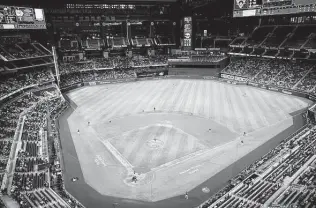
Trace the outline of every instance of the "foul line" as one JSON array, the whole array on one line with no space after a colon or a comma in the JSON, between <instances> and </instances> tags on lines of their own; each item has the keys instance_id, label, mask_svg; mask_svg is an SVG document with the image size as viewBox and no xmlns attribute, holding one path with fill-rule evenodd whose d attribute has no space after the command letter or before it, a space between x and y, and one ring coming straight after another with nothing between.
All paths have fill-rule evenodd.
<instances>
[{"instance_id":1,"label":"foul line","mask_svg":"<svg viewBox=\"0 0 316 208\"><path fill-rule=\"evenodd\" d=\"M110 151L113 156L124 166L127 170L132 171L133 167L133 165L128 162L119 152L109 141L100 139L100 138L97 133L93 128L89 128L90 132L91 130L94 135L95 135L97 140L98 140L106 147L108 151ZM90 145L90 140L88 140L88 141Z\"/></svg>"},{"instance_id":2,"label":"foul line","mask_svg":"<svg viewBox=\"0 0 316 208\"><path fill-rule=\"evenodd\" d=\"M220 148L229 144L232 143L236 142L236 139L235 139L231 141L219 146L217 146L211 149L203 150L198 151L185 156L174 160L159 166L151 169L151 171L158 171L168 167L175 166L179 164L195 158L197 157L213 151L216 149Z\"/></svg>"},{"instance_id":3,"label":"foul line","mask_svg":"<svg viewBox=\"0 0 316 208\"><path fill-rule=\"evenodd\" d=\"M112 146L112 144L108 141L102 141L102 142L105 146L115 157L123 166L129 170L133 169L132 163L131 165L119 152L116 148Z\"/></svg>"}]
</instances>

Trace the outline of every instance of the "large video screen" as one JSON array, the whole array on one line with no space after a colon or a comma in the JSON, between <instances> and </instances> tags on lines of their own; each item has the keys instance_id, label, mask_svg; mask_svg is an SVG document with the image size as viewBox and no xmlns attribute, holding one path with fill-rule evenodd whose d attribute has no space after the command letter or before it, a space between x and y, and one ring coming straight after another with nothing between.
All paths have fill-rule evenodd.
<instances>
[{"instance_id":1,"label":"large video screen","mask_svg":"<svg viewBox=\"0 0 316 208\"><path fill-rule=\"evenodd\" d=\"M233 16L236 17L262 16L273 15L295 14L298 13L316 13L316 0L234 0L234 11Z\"/></svg>"},{"instance_id":2,"label":"large video screen","mask_svg":"<svg viewBox=\"0 0 316 208\"><path fill-rule=\"evenodd\" d=\"M18 7L8 6L4 6L0 5L0 29L46 29L46 24L43 9L35 8Z\"/></svg>"}]
</instances>

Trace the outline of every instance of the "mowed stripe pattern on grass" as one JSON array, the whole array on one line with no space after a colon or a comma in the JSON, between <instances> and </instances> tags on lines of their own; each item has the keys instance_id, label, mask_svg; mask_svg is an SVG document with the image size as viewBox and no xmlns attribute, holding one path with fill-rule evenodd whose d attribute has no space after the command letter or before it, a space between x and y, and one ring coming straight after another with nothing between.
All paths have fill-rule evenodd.
<instances>
[{"instance_id":1,"label":"mowed stripe pattern on grass","mask_svg":"<svg viewBox=\"0 0 316 208\"><path fill-rule=\"evenodd\" d=\"M109 140L111 143L133 166L138 167L152 168L166 163L173 160L177 159L189 154L200 150L207 149L207 147L200 143L197 139L174 128L167 127L163 126L158 126L154 125L146 128L132 131L125 134L121 137L112 138ZM160 142L164 142L161 148L154 149L149 147L147 142L152 140L155 138Z\"/></svg>"},{"instance_id":2,"label":"mowed stripe pattern on grass","mask_svg":"<svg viewBox=\"0 0 316 208\"><path fill-rule=\"evenodd\" d=\"M275 123L281 121L290 116L289 113L299 110L308 106L307 102L299 98L271 92L249 87L237 86L206 80L179 80L167 79L165 80L156 80L126 83L96 86L83 88L71 92L67 95L78 105L78 111L86 120L101 123L107 122L111 119L139 113L143 111L153 111L156 107L156 111L173 112L184 112L212 119L224 125L233 131L241 133L244 131L249 132Z\"/></svg>"}]
</instances>

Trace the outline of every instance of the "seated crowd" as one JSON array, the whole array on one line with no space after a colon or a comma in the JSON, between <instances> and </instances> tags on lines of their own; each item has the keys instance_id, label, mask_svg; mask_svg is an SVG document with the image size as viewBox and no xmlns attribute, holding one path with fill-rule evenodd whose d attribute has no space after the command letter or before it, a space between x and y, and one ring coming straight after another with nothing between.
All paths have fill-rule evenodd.
<instances>
[{"instance_id":1,"label":"seated crowd","mask_svg":"<svg viewBox=\"0 0 316 208\"><path fill-rule=\"evenodd\" d=\"M226 67L222 72L228 74L234 75L247 78L248 81L261 84L268 85L276 86L282 88L292 89L306 92L307 93L314 92L316 83L315 75L316 65L313 63L291 62L290 61L274 59L244 58L239 58L234 60L233 60L231 64Z\"/></svg>"},{"instance_id":2,"label":"seated crowd","mask_svg":"<svg viewBox=\"0 0 316 208\"><path fill-rule=\"evenodd\" d=\"M44 56L46 55L50 55L50 52L46 50L38 43L32 43L28 42L24 43L17 43L15 42L11 44L0 44L0 55L4 57L6 59L10 61L10 60L21 59L31 58ZM34 46L36 45L40 46L38 47Z\"/></svg>"},{"instance_id":3,"label":"seated crowd","mask_svg":"<svg viewBox=\"0 0 316 208\"><path fill-rule=\"evenodd\" d=\"M9 94L17 90L33 85L37 85L41 83L50 82L52 82L54 79L52 72L50 69L42 68L44 69L36 69L25 72L21 72L8 75L1 75L0 78L0 98Z\"/></svg>"},{"instance_id":4,"label":"seated crowd","mask_svg":"<svg viewBox=\"0 0 316 208\"><path fill-rule=\"evenodd\" d=\"M38 101L38 99L29 95L24 95L23 98L16 100L13 102L8 103L0 109L0 142L1 148L0 155L3 160L0 164L0 169L5 169L7 164L10 153L13 140L20 115L23 111L29 108L33 103Z\"/></svg>"},{"instance_id":5,"label":"seated crowd","mask_svg":"<svg viewBox=\"0 0 316 208\"><path fill-rule=\"evenodd\" d=\"M118 70L112 69L110 70L104 70L80 72L76 72L74 73L61 75L61 82L60 86L63 87L68 86L79 83L84 82L96 81L109 80L118 79L135 78L135 74L134 70L130 69L124 70Z\"/></svg>"},{"instance_id":6,"label":"seated crowd","mask_svg":"<svg viewBox=\"0 0 316 208\"><path fill-rule=\"evenodd\" d=\"M314 154L313 148L316 148L316 132L315 128L311 130L307 128L304 130L284 141L278 146L253 164L248 167L233 179L229 181L227 185L206 202L200 206L202 208L229 207L249 207L257 208L262 207L277 190L283 185L285 178L293 176ZM305 193L300 192L301 197L293 197L284 204L284 201L274 201L273 204L290 206L297 205L294 207L313 207L306 204L312 205L315 199L313 195L303 194ZM301 175L298 180L298 183L305 183L314 179L311 173L315 169L309 169ZM288 196L285 191L284 195ZM313 183L309 182L310 186Z\"/></svg>"},{"instance_id":7,"label":"seated crowd","mask_svg":"<svg viewBox=\"0 0 316 208\"><path fill-rule=\"evenodd\" d=\"M8 187L12 197L17 201L22 208L37 207L41 206L58 208L71 207L83 207L77 201L69 196L64 189L63 183L53 190L50 179L56 173L49 168L50 160L47 147L45 150L44 146L50 147L53 143L48 141L47 134L43 134L49 130L47 124L55 122L56 117L48 116L48 115L55 114L59 107L64 105L64 101L55 85L51 85L42 89L32 90L21 95L15 98L10 102L3 105L0 109L0 123L1 135L0 143L1 149L0 153L3 160L2 160L0 169L4 170L6 166L11 149L12 142L17 140L18 134L15 132L21 132L21 147L16 155L9 159L15 162L13 173L12 183ZM46 122L48 117L52 119L51 122ZM3 178L3 174L1 174L1 179ZM25 119L21 119L23 115Z\"/></svg>"},{"instance_id":8,"label":"seated crowd","mask_svg":"<svg viewBox=\"0 0 316 208\"><path fill-rule=\"evenodd\" d=\"M315 175L316 162L314 159L307 167L293 182L292 185L287 188L273 203L284 207L314 207L316 200L315 189L315 185L314 181ZM285 172L294 171L298 169L297 165L303 164L305 159L304 157L310 158L310 155L315 155L314 148L316 132L314 129L309 134L309 135L304 138L297 143L301 145L305 143L314 144L312 145L305 145L299 153L294 154L292 158L295 163L289 163L293 161L287 161L287 167L284 168ZM306 153L302 153L304 150ZM303 154L305 155L298 155Z\"/></svg>"},{"instance_id":9,"label":"seated crowd","mask_svg":"<svg viewBox=\"0 0 316 208\"><path fill-rule=\"evenodd\" d=\"M83 82L100 81L105 80L122 79L135 78L137 72L151 72L156 70L151 67L155 67L159 71L162 67L166 68L167 57L158 55L154 58L150 57L139 56L132 59L125 57L118 57L107 59L99 58L95 58L83 63L60 63L59 68L61 75L60 79L61 81L61 87L69 86L75 84Z\"/></svg>"},{"instance_id":10,"label":"seated crowd","mask_svg":"<svg viewBox=\"0 0 316 208\"><path fill-rule=\"evenodd\" d=\"M153 57L146 56L142 56L138 55L140 56L135 56L132 58L118 56L114 57L106 58L92 58L83 62L76 62L78 63L70 62L60 62L59 65L59 69L61 74L65 74L74 72L79 71L98 70L101 69L114 69L112 68L121 69L127 69L133 67L140 67L154 65L166 65L168 60L167 56L158 55Z\"/></svg>"}]
</instances>

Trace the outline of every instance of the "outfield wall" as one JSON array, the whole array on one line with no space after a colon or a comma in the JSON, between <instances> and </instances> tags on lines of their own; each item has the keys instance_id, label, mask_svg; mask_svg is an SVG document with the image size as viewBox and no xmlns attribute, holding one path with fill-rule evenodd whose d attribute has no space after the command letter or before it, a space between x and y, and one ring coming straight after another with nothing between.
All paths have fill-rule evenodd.
<instances>
[{"instance_id":1,"label":"outfield wall","mask_svg":"<svg viewBox=\"0 0 316 208\"><path fill-rule=\"evenodd\" d=\"M169 75L182 75L201 76L211 76L218 77L219 73L220 75L221 68L190 68L182 67L179 67L175 68L169 68Z\"/></svg>"}]
</instances>

